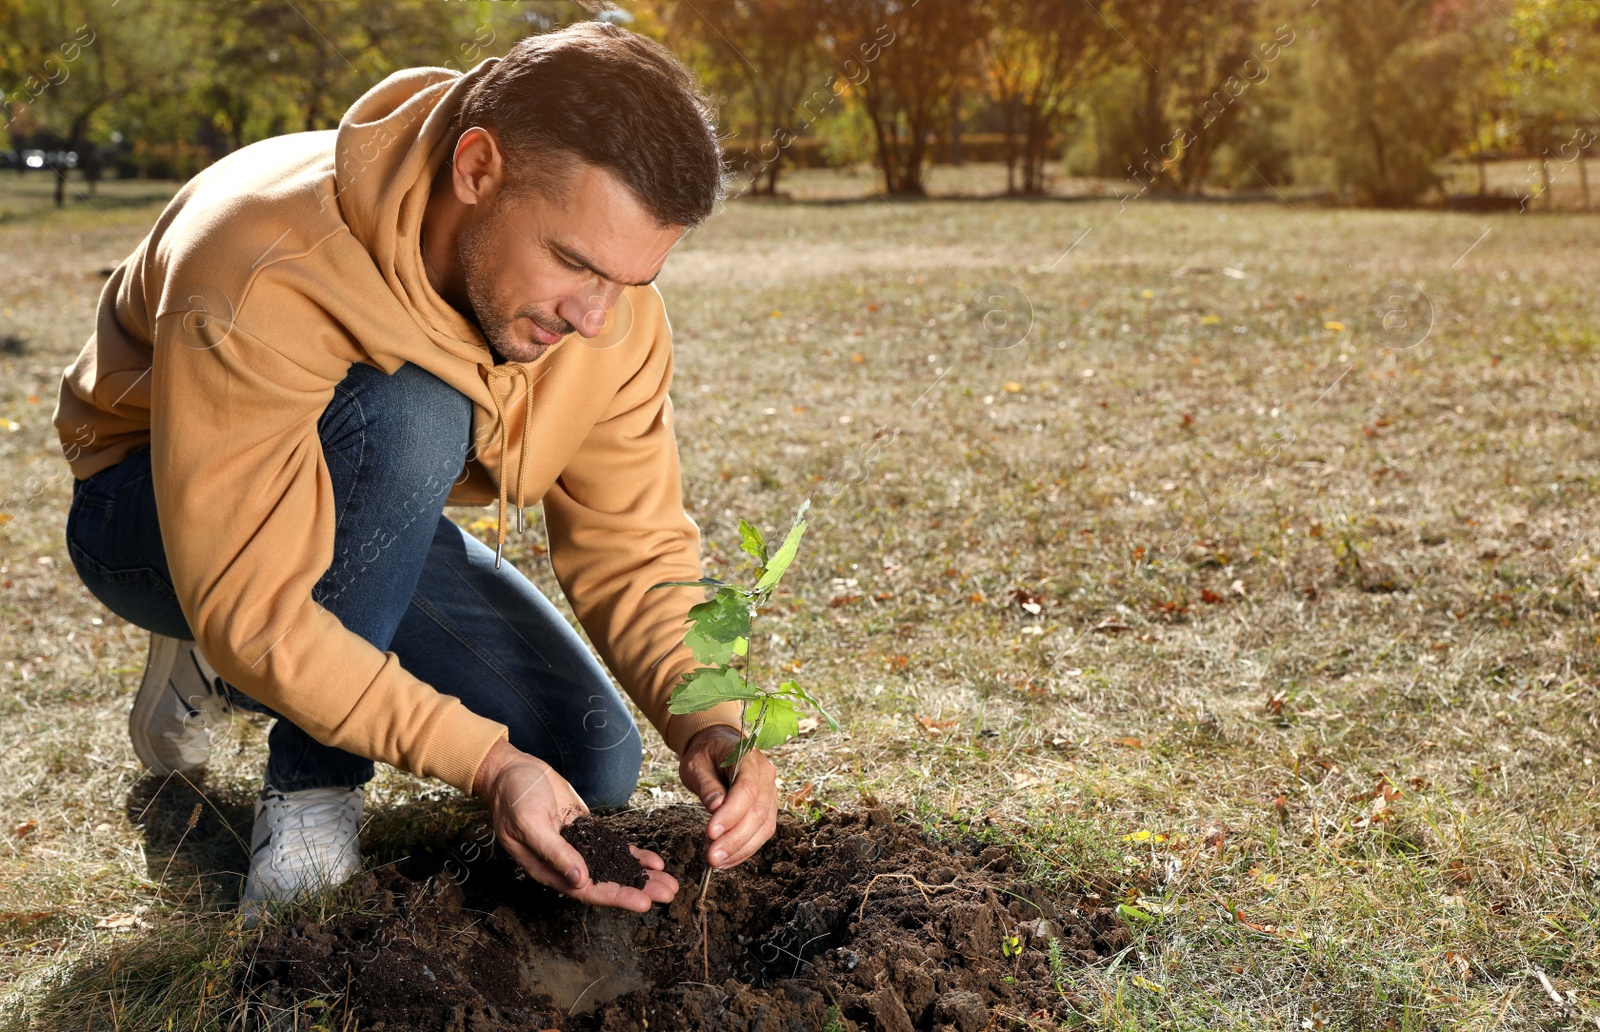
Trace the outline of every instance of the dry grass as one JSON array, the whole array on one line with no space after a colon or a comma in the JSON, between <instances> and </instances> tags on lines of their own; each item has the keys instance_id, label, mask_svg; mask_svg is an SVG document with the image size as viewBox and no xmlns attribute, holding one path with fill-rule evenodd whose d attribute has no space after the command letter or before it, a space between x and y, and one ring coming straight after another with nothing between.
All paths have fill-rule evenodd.
<instances>
[{"instance_id":1,"label":"dry grass","mask_svg":"<svg viewBox=\"0 0 1600 1032\"><path fill-rule=\"evenodd\" d=\"M739 203L688 241L661 277L680 351L675 395L688 505L706 535L713 574L738 564L736 518L779 528L807 494L815 516L800 561L751 649L760 668L799 677L847 723L843 734L809 733L778 752L786 789L843 806L866 792L948 827L994 814L1041 870L1123 900L1150 916L1146 941L1106 969L1062 971L1088 1026L1109 1028L1464 1029L1600 1026L1600 758L1597 344L1591 269L1600 223L1594 218L1297 211L1278 204L870 202L817 205ZM0 414L21 427L0 435L5 511L0 643L0 940L12 1016L46 1027L154 1027L152 1013L188 1026L223 1020L227 960L250 940L211 912L227 907L262 751L260 727L236 721L190 830L195 795L141 781L122 728L145 637L104 612L77 583L59 540L68 494L47 424L57 376L88 328L101 266L119 259L155 213L138 205L15 219L0 228L0 263L9 271L0 331L28 339L28 354L3 359ZM459 820L459 804L389 771L373 795L367 851L380 863ZM1370 333L1368 298L1395 279L1418 283L1436 314L1422 343ZM973 321L975 292L993 282L1032 314L1026 338L1006 350ZM655 745L636 802L682 799L671 756ZM535 530L510 553L556 594ZM137 914L139 930L95 931L96 918Z\"/></svg>"}]
</instances>

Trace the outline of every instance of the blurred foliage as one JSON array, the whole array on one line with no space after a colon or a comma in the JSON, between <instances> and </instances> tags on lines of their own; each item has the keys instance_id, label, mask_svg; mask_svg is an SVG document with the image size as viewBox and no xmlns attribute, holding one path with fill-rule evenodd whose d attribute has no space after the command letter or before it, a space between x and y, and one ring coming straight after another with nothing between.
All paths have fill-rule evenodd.
<instances>
[{"instance_id":1,"label":"blurred foliage","mask_svg":"<svg viewBox=\"0 0 1600 1032\"><path fill-rule=\"evenodd\" d=\"M4 102L3 145L80 155L75 167L92 186L102 171L183 178L228 151L277 133L333 128L354 98L397 69L423 64L464 70L504 52L518 39L574 20L606 16L666 42L694 68L719 106L730 163L756 193L777 193L782 168L871 157L888 192L920 194L925 166L935 161L1004 159L1012 192L1048 191L1047 163L1064 160L1062 171L1110 177L1132 192L1296 185L1364 205L1409 204L1438 192L1440 161L1527 157L1530 163L1523 205L1549 195L1551 178L1572 165L1588 196L1583 159L1600 127L1600 5L1587 0L1352 0L1309 6L1284 0L1108 0L1077 4L1048 0L755 0L648 0L607 8L596 2L388 2L243 0L0 0L0 89Z\"/></svg>"}]
</instances>

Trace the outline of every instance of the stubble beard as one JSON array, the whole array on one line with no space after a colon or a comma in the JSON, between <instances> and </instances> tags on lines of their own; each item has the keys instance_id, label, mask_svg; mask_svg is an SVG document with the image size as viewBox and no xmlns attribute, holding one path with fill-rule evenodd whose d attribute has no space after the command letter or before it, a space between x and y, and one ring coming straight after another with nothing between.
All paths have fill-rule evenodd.
<instances>
[{"instance_id":1,"label":"stubble beard","mask_svg":"<svg viewBox=\"0 0 1600 1032\"><path fill-rule=\"evenodd\" d=\"M537 314L526 308L509 316L504 314L510 306L492 288L493 244L487 222L477 222L462 229L457 240L457 255L465 280L465 287L474 318L491 351L500 362L530 362L539 358L553 345L516 336L511 327L517 318L526 315L551 332L565 335L575 329L560 319L561 326L548 326L542 312Z\"/></svg>"}]
</instances>

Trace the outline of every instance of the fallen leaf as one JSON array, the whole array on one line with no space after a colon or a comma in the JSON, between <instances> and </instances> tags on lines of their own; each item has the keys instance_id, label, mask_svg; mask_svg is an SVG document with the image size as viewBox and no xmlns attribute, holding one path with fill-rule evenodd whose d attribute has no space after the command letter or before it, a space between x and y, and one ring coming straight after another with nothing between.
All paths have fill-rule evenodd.
<instances>
[{"instance_id":1,"label":"fallen leaf","mask_svg":"<svg viewBox=\"0 0 1600 1032\"><path fill-rule=\"evenodd\" d=\"M13 834L18 838L22 838L27 836L33 832L37 827L37 821L34 819L30 819L16 825L13 830Z\"/></svg>"},{"instance_id":2,"label":"fallen leaf","mask_svg":"<svg viewBox=\"0 0 1600 1032\"><path fill-rule=\"evenodd\" d=\"M1243 911L1236 908L1233 912L1233 916L1238 923L1250 929L1264 934L1275 935L1279 933L1279 926L1272 924L1257 924L1247 919Z\"/></svg>"},{"instance_id":3,"label":"fallen leaf","mask_svg":"<svg viewBox=\"0 0 1600 1032\"><path fill-rule=\"evenodd\" d=\"M788 794L787 798L788 806L797 807L812 797L814 790L814 783L808 780L798 789Z\"/></svg>"},{"instance_id":4,"label":"fallen leaf","mask_svg":"<svg viewBox=\"0 0 1600 1032\"><path fill-rule=\"evenodd\" d=\"M1020 383L1012 381L1003 383L1002 388L1003 392L1008 393L1019 393L1023 390Z\"/></svg>"},{"instance_id":5,"label":"fallen leaf","mask_svg":"<svg viewBox=\"0 0 1600 1032\"><path fill-rule=\"evenodd\" d=\"M1159 993L1165 993L1165 986L1146 979L1141 975L1135 974L1132 979L1133 984L1152 992Z\"/></svg>"},{"instance_id":6,"label":"fallen leaf","mask_svg":"<svg viewBox=\"0 0 1600 1032\"><path fill-rule=\"evenodd\" d=\"M1208 314L1201 317L1200 322L1201 325L1216 325L1220 324L1222 320L1220 315L1212 314Z\"/></svg>"},{"instance_id":7,"label":"fallen leaf","mask_svg":"<svg viewBox=\"0 0 1600 1032\"><path fill-rule=\"evenodd\" d=\"M1139 843L1148 841L1156 843L1160 843L1168 841L1168 836L1159 833L1155 833L1148 830L1142 829L1122 837L1122 841L1134 842Z\"/></svg>"},{"instance_id":8,"label":"fallen leaf","mask_svg":"<svg viewBox=\"0 0 1600 1032\"><path fill-rule=\"evenodd\" d=\"M1133 630L1130 625L1112 620L1106 620L1094 626L1091 630L1097 633L1120 633Z\"/></svg>"},{"instance_id":9,"label":"fallen leaf","mask_svg":"<svg viewBox=\"0 0 1600 1032\"><path fill-rule=\"evenodd\" d=\"M1140 298L1147 300L1153 299L1155 295L1154 291L1149 289L1143 289L1140 293Z\"/></svg>"},{"instance_id":10,"label":"fallen leaf","mask_svg":"<svg viewBox=\"0 0 1600 1032\"><path fill-rule=\"evenodd\" d=\"M132 914L119 912L97 919L93 928L99 930L110 930L117 931L133 929L138 926L138 918Z\"/></svg>"},{"instance_id":11,"label":"fallen leaf","mask_svg":"<svg viewBox=\"0 0 1600 1032\"><path fill-rule=\"evenodd\" d=\"M1343 332L1346 328L1343 323L1335 320L1324 321L1324 328L1333 332Z\"/></svg>"},{"instance_id":12,"label":"fallen leaf","mask_svg":"<svg viewBox=\"0 0 1600 1032\"><path fill-rule=\"evenodd\" d=\"M818 718L812 717L803 717L798 722L797 734L805 734L815 730L819 726L819 722Z\"/></svg>"},{"instance_id":13,"label":"fallen leaf","mask_svg":"<svg viewBox=\"0 0 1600 1032\"><path fill-rule=\"evenodd\" d=\"M1013 600L1025 611L1032 615L1040 615L1044 599L1041 595L1029 592L1024 589L1018 588L1012 590L1010 594Z\"/></svg>"},{"instance_id":14,"label":"fallen leaf","mask_svg":"<svg viewBox=\"0 0 1600 1032\"><path fill-rule=\"evenodd\" d=\"M853 364L864 364L866 360L865 356L859 353L855 353L850 357Z\"/></svg>"},{"instance_id":15,"label":"fallen leaf","mask_svg":"<svg viewBox=\"0 0 1600 1032\"><path fill-rule=\"evenodd\" d=\"M13 925L20 929L58 915L58 911L32 911L30 912L0 912L0 923Z\"/></svg>"},{"instance_id":16,"label":"fallen leaf","mask_svg":"<svg viewBox=\"0 0 1600 1032\"><path fill-rule=\"evenodd\" d=\"M1144 744L1140 738L1134 737L1122 737L1114 740L1114 743L1120 745L1130 748L1143 748Z\"/></svg>"}]
</instances>

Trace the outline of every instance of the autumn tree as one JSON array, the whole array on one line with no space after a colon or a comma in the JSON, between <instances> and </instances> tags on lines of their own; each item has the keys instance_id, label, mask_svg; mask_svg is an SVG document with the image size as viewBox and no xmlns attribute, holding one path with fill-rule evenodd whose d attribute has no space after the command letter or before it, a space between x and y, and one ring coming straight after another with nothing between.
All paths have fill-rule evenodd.
<instances>
[{"instance_id":1,"label":"autumn tree","mask_svg":"<svg viewBox=\"0 0 1600 1032\"><path fill-rule=\"evenodd\" d=\"M1518 189L1525 211L1533 202L1548 210L1553 206L1555 176L1575 173L1584 209L1591 207L1586 158L1600 133L1600 6L1583 0L1520 0L1510 13L1509 22L1514 38L1503 66L1505 88L1514 117L1515 144L1529 157L1529 177Z\"/></svg>"},{"instance_id":2,"label":"autumn tree","mask_svg":"<svg viewBox=\"0 0 1600 1032\"><path fill-rule=\"evenodd\" d=\"M1043 168L1051 142L1064 116L1070 111L1080 88L1104 70L1109 61L1109 26L1093 7L1082 3L1063 3L1058 0L997 0L992 6L993 25L983 44L982 53L989 86L1003 123L1006 140L1007 193L1017 193L1016 171L1021 163L1021 194L1035 195L1044 192Z\"/></svg>"},{"instance_id":3,"label":"autumn tree","mask_svg":"<svg viewBox=\"0 0 1600 1032\"><path fill-rule=\"evenodd\" d=\"M1306 178L1320 178L1362 204L1385 206L1411 204L1442 182L1436 166L1470 132L1462 98L1470 65L1468 41L1453 15L1454 6L1430 0L1349 0L1319 7L1312 17L1317 45L1305 47L1297 71L1299 98L1296 117L1297 163Z\"/></svg>"},{"instance_id":4,"label":"autumn tree","mask_svg":"<svg viewBox=\"0 0 1600 1032\"><path fill-rule=\"evenodd\" d=\"M1265 82L1283 45L1264 25L1260 0L1118 0L1114 3L1081 0L1086 7L1094 2L1097 16L1106 20L1116 39L1115 58L1136 76L1131 112L1133 152L1122 156L1122 163L1146 189L1198 191L1210 174L1213 156L1228 139L1246 107L1239 98Z\"/></svg>"},{"instance_id":5,"label":"autumn tree","mask_svg":"<svg viewBox=\"0 0 1600 1032\"><path fill-rule=\"evenodd\" d=\"M924 195L923 170L936 128L948 122L952 102L962 85L975 79L978 68L977 46L990 29L990 14L985 6L966 0L921 0L913 5L896 0L812 0L835 66L844 69L852 85L848 95L860 105L872 128L877 162L887 190L893 194Z\"/></svg>"},{"instance_id":6,"label":"autumn tree","mask_svg":"<svg viewBox=\"0 0 1600 1032\"><path fill-rule=\"evenodd\" d=\"M815 23L802 6L773 0L697 0L692 4L665 2L650 4L650 11L663 27L669 46L696 69L706 86L717 95L722 124L734 147L746 156L740 171L750 176L754 193L775 196L785 150L830 106L838 102L838 94L829 88L840 79L827 73Z\"/></svg>"}]
</instances>

